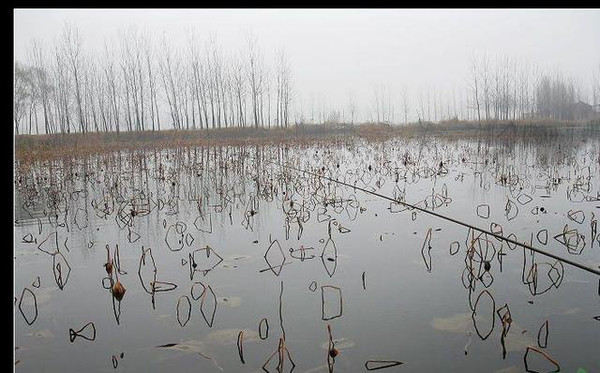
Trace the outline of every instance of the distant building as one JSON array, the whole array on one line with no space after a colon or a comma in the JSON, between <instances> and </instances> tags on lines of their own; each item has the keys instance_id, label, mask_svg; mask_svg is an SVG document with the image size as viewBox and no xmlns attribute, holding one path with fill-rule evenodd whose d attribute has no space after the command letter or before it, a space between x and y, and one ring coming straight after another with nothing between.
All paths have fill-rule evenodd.
<instances>
[{"instance_id":1,"label":"distant building","mask_svg":"<svg viewBox=\"0 0 600 373\"><path fill-rule=\"evenodd\" d=\"M598 113L593 106L586 103L582 101L579 101L571 106L571 116L573 120L592 120L598 118Z\"/></svg>"},{"instance_id":2,"label":"distant building","mask_svg":"<svg viewBox=\"0 0 600 373\"><path fill-rule=\"evenodd\" d=\"M566 110L563 110L564 115L563 119L579 121L600 120L600 104L591 105L584 102L581 100L566 107ZM533 111L522 114L522 119L552 118L554 117L547 115L546 117L538 112Z\"/></svg>"}]
</instances>

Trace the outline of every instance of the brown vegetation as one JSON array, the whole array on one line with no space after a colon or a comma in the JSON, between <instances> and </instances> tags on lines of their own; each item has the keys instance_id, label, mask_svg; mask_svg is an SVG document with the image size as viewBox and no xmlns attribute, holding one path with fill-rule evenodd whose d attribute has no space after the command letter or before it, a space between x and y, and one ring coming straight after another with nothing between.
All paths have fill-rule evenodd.
<instances>
[{"instance_id":1,"label":"brown vegetation","mask_svg":"<svg viewBox=\"0 0 600 373\"><path fill-rule=\"evenodd\" d=\"M413 137L418 136L442 136L453 139L478 137L543 138L558 136L561 132L577 130L587 131L597 135L600 130L600 121L584 122L539 120L499 121L472 121L450 120L437 123L428 122L414 123L402 126L394 126L386 124L366 123L355 125L340 124L336 125L299 125L289 128L226 128L210 130L180 130L125 132L80 133L49 135L15 135L15 159L21 161L58 158L64 156L102 153L116 150L169 148L186 146L245 145L262 145L284 143L309 143L327 138L338 139L350 136L357 136L372 140L380 140L395 136Z\"/></svg>"}]
</instances>

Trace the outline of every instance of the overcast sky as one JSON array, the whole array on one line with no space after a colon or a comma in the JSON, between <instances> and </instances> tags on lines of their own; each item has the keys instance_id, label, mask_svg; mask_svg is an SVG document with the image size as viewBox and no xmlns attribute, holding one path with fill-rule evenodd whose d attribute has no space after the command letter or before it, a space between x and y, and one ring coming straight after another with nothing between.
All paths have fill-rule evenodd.
<instances>
[{"instance_id":1,"label":"overcast sky","mask_svg":"<svg viewBox=\"0 0 600 373\"><path fill-rule=\"evenodd\" d=\"M252 30L265 54L271 54L277 48L284 47L292 69L295 86L306 102L312 93L320 100L327 100L334 105L347 101L350 90L361 99L372 96L374 86L384 84L397 96L403 87L413 93L435 87L439 89L464 89L471 56L482 53L507 55L528 60L552 69L558 69L585 84L600 64L600 10L517 9L513 10L492 10L334 9L189 9L70 10L66 9L14 9L14 50L16 59L25 60L27 44L35 37L49 43L61 32L65 20L79 27L86 48L103 45L104 38L113 36L133 24L155 36L165 33L174 41L184 41L184 27L193 27L200 36L213 32L225 52L241 48L245 31Z\"/></svg>"}]
</instances>

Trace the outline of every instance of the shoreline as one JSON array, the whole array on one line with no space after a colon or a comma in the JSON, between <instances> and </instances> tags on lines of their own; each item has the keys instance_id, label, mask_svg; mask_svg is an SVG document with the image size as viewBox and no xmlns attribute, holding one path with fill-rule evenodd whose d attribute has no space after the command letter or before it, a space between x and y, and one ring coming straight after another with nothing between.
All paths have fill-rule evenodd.
<instances>
[{"instance_id":1,"label":"shoreline","mask_svg":"<svg viewBox=\"0 0 600 373\"><path fill-rule=\"evenodd\" d=\"M396 125L366 123L353 125L348 124L294 125L289 128L224 128L218 129L145 131L141 132L79 133L48 135L14 135L14 161L31 161L58 158L64 156L104 153L113 151L198 146L231 146L311 143L326 140L341 140L351 137L359 137L374 141L380 141L392 137L424 137L435 136L454 140L479 138L494 140L526 139L531 140L548 140L567 133L581 132L587 135L600 135L600 121L579 122L567 121L533 120L495 121L444 121L435 123L427 122Z\"/></svg>"}]
</instances>

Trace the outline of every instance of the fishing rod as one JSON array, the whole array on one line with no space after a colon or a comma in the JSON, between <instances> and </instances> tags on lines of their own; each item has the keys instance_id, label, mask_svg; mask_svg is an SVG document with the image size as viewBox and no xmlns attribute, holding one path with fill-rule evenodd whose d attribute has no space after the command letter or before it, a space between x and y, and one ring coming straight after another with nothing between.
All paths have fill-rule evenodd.
<instances>
[{"instance_id":1,"label":"fishing rod","mask_svg":"<svg viewBox=\"0 0 600 373\"><path fill-rule=\"evenodd\" d=\"M322 175L309 171L296 168L292 166L280 164L280 163L272 161L266 161L267 163L271 163L283 167L331 181L332 182L358 190L392 202L401 204L411 209L417 210L425 213L475 230L492 236L496 238L531 250L535 252L565 263L569 264L590 273L600 276L600 270L589 267L566 258L561 257L532 246L526 243L522 243L507 237L502 236L462 221L410 204L406 202L395 199L388 196L353 185Z\"/></svg>"}]
</instances>

